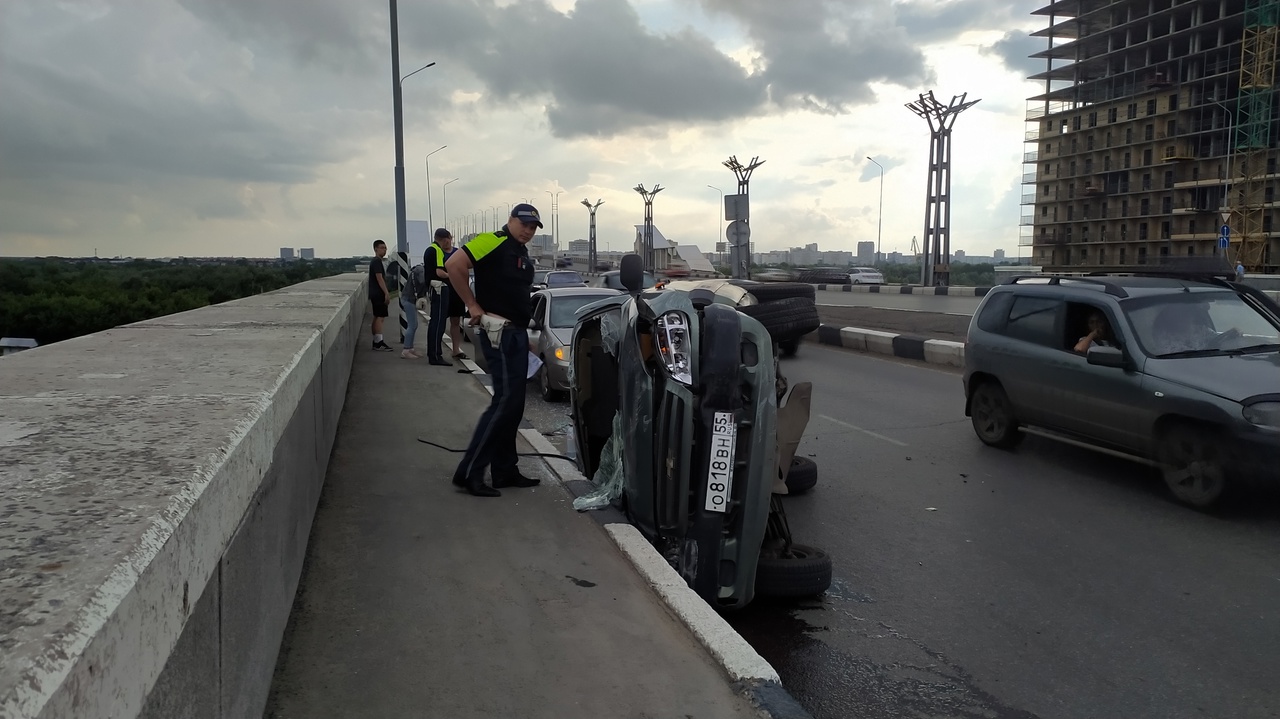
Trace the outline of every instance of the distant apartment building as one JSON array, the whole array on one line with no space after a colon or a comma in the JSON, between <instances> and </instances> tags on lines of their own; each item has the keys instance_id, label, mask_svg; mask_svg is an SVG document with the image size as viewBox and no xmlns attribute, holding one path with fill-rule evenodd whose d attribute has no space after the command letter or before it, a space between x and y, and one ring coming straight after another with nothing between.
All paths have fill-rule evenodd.
<instances>
[{"instance_id":1,"label":"distant apartment building","mask_svg":"<svg viewBox=\"0 0 1280 719\"><path fill-rule=\"evenodd\" d=\"M1150 265L1172 257L1224 255L1231 262L1242 261L1250 271L1276 271L1280 256L1275 215L1278 180L1275 152L1279 94L1274 93L1278 0L1056 0L1032 12L1047 19L1047 26L1032 35L1046 39L1046 49L1030 57L1045 60L1045 71L1030 77L1044 83L1044 92L1028 100L1021 245L1031 247L1031 262L1050 271L1077 271Z\"/></svg>"},{"instance_id":2,"label":"distant apartment building","mask_svg":"<svg viewBox=\"0 0 1280 719\"><path fill-rule=\"evenodd\" d=\"M280 259L286 261L295 259L294 248L280 248Z\"/></svg>"},{"instance_id":3,"label":"distant apartment building","mask_svg":"<svg viewBox=\"0 0 1280 719\"><path fill-rule=\"evenodd\" d=\"M300 248L300 256L302 260L315 260L315 252L314 248Z\"/></svg>"},{"instance_id":4,"label":"distant apartment building","mask_svg":"<svg viewBox=\"0 0 1280 719\"><path fill-rule=\"evenodd\" d=\"M1005 261L1006 257L1006 253L1004 249L996 249L993 254L993 258L997 263Z\"/></svg>"},{"instance_id":5,"label":"distant apartment building","mask_svg":"<svg viewBox=\"0 0 1280 719\"><path fill-rule=\"evenodd\" d=\"M583 239L577 239L567 243L568 249L568 253L573 256L587 257L589 250L589 240Z\"/></svg>"},{"instance_id":6,"label":"distant apartment building","mask_svg":"<svg viewBox=\"0 0 1280 719\"><path fill-rule=\"evenodd\" d=\"M875 243L870 241L861 241L857 243L857 262L864 265L874 263L876 259Z\"/></svg>"}]
</instances>

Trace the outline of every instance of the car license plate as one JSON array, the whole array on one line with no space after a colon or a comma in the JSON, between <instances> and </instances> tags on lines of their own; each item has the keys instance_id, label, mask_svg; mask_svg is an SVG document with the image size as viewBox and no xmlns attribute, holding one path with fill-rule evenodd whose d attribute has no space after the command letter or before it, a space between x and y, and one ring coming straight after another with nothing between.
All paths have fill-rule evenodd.
<instances>
[{"instance_id":1,"label":"car license plate","mask_svg":"<svg viewBox=\"0 0 1280 719\"><path fill-rule=\"evenodd\" d=\"M727 511L731 494L736 444L737 427L733 413L727 412L715 412L711 437L710 461L708 466L705 510L722 513Z\"/></svg>"}]
</instances>

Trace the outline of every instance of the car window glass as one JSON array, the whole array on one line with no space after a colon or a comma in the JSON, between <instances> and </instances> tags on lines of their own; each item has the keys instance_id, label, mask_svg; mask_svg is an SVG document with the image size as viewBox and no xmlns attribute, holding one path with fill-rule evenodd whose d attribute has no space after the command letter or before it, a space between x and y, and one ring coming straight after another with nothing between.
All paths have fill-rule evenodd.
<instances>
[{"instance_id":1,"label":"car window glass","mask_svg":"<svg viewBox=\"0 0 1280 719\"><path fill-rule=\"evenodd\" d=\"M547 276L548 285L552 286L575 285L583 283L581 275L576 272L566 272L563 271L551 273Z\"/></svg>"},{"instance_id":2,"label":"car window glass","mask_svg":"<svg viewBox=\"0 0 1280 719\"><path fill-rule=\"evenodd\" d=\"M1061 301L1053 298L1018 296L1013 302L1005 330L1005 334L1011 337L1051 347L1060 347L1062 343L1056 331L1058 311L1064 305Z\"/></svg>"},{"instance_id":3,"label":"car window glass","mask_svg":"<svg viewBox=\"0 0 1280 719\"><path fill-rule=\"evenodd\" d=\"M1113 318L1102 306L1080 302L1067 302L1066 307L1066 321L1064 349L1072 350L1084 338L1096 332L1090 318L1099 316L1101 324L1090 345L1121 347Z\"/></svg>"},{"instance_id":4,"label":"car window glass","mask_svg":"<svg viewBox=\"0 0 1280 719\"><path fill-rule=\"evenodd\" d=\"M610 294L594 294L592 295L573 295L554 298L550 305L550 319L549 326L553 328L571 328L575 326L577 319L577 313L579 309L589 304L614 295Z\"/></svg>"},{"instance_id":5,"label":"car window glass","mask_svg":"<svg viewBox=\"0 0 1280 719\"><path fill-rule=\"evenodd\" d=\"M1180 293L1129 302L1128 314L1139 343L1145 352L1154 356L1192 351L1229 350L1259 345L1280 343L1280 330L1264 316L1233 292L1210 292Z\"/></svg>"},{"instance_id":6,"label":"car window glass","mask_svg":"<svg viewBox=\"0 0 1280 719\"><path fill-rule=\"evenodd\" d=\"M993 332L1002 332L1009 317L1009 311L1015 296L1012 292L1002 292L993 295L983 306L978 318L978 327L984 331Z\"/></svg>"}]
</instances>

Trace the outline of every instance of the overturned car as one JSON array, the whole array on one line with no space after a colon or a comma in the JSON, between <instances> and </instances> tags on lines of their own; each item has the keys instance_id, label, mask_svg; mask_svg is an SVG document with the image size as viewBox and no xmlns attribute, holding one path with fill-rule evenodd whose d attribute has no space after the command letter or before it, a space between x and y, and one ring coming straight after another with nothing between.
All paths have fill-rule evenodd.
<instances>
[{"instance_id":1,"label":"overturned car","mask_svg":"<svg viewBox=\"0 0 1280 719\"><path fill-rule=\"evenodd\" d=\"M788 493L786 478L795 462L794 453L808 420L810 387L806 382L790 389L777 364L777 338L745 309L761 304L747 289L725 280L676 282L645 291L638 255L624 257L621 275L628 292L581 308L571 341L571 411L579 468L598 485L597 492L574 503L581 509L613 502L713 608L744 608L756 595L793 598L821 594L831 582L831 559L819 550L793 543L780 496Z\"/></svg>"}]
</instances>

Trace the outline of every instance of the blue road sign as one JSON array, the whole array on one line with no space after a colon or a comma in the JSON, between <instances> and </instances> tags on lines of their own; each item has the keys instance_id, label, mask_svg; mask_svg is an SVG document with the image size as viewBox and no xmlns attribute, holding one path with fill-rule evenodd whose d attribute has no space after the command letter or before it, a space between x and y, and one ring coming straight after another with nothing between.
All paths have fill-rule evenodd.
<instances>
[{"instance_id":1,"label":"blue road sign","mask_svg":"<svg viewBox=\"0 0 1280 719\"><path fill-rule=\"evenodd\" d=\"M1228 225L1225 224L1221 226L1220 233L1222 237L1230 237L1230 229Z\"/></svg>"},{"instance_id":2,"label":"blue road sign","mask_svg":"<svg viewBox=\"0 0 1280 719\"><path fill-rule=\"evenodd\" d=\"M1226 250L1229 246L1229 238L1226 236L1220 236L1219 241L1219 247Z\"/></svg>"}]
</instances>

